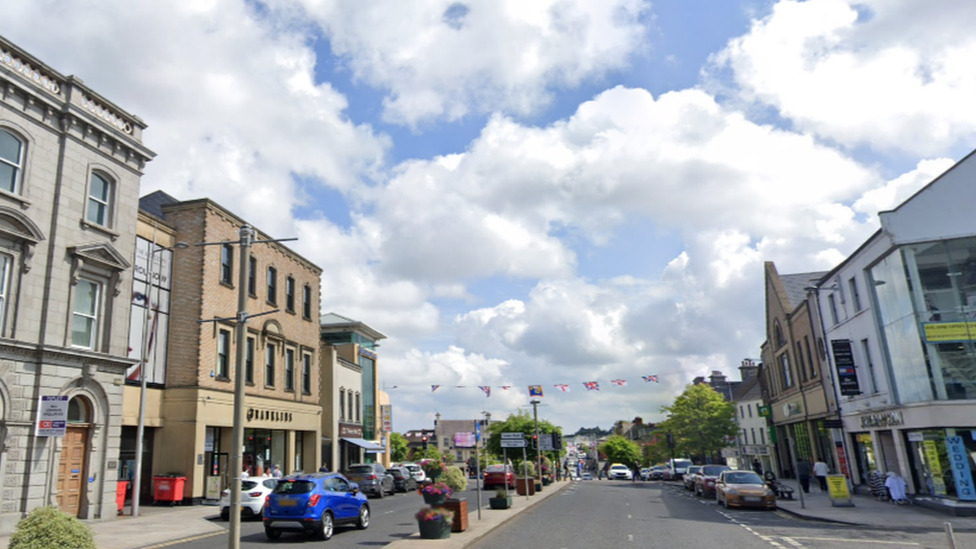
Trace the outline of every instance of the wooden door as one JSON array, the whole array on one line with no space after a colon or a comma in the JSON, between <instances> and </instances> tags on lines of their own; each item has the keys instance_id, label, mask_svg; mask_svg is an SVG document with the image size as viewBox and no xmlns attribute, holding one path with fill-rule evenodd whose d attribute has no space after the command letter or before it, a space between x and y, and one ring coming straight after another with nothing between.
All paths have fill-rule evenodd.
<instances>
[{"instance_id":1,"label":"wooden door","mask_svg":"<svg viewBox=\"0 0 976 549\"><path fill-rule=\"evenodd\" d=\"M87 444L88 427L69 426L62 442L62 448L58 472L57 491L57 504L62 511L76 517L80 513L82 492L84 486L86 458L88 453Z\"/></svg>"}]
</instances>

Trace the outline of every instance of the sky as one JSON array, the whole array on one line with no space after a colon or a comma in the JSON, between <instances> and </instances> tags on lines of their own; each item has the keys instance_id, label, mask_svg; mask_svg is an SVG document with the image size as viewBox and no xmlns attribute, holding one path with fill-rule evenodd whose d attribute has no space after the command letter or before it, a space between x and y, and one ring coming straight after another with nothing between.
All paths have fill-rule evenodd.
<instances>
[{"instance_id":1,"label":"sky","mask_svg":"<svg viewBox=\"0 0 976 549\"><path fill-rule=\"evenodd\" d=\"M693 378L718 370L737 380L742 359L757 358L764 338L763 262L772 260L781 274L831 270L879 227L877 212L893 208L976 147L976 34L976 7L957 0L763 1L737 0L481 0L440 1L236 0L12 0L5 3L0 33L63 74L77 75L96 92L148 123L143 142L159 155L146 167L141 194L162 190L181 200L209 197L275 238L298 237L291 247L322 268L322 310L361 321L386 335L379 349L379 382L392 398L394 431L430 428L437 412L445 419L503 418L529 408L529 385L543 387L539 416L570 432L638 417L652 423Z\"/></svg>"}]
</instances>

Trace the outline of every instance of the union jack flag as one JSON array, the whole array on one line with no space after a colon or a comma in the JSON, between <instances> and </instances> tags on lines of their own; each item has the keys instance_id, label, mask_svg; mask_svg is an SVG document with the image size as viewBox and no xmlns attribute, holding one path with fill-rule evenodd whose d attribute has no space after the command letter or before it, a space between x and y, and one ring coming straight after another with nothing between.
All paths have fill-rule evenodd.
<instances>
[{"instance_id":1,"label":"union jack flag","mask_svg":"<svg viewBox=\"0 0 976 549\"><path fill-rule=\"evenodd\" d=\"M616 380L611 380L611 383L622 387L627 385L627 381L622 379L614 379Z\"/></svg>"},{"instance_id":2,"label":"union jack flag","mask_svg":"<svg viewBox=\"0 0 976 549\"><path fill-rule=\"evenodd\" d=\"M654 375L645 375L647 376L642 376L642 378L646 383L648 382L652 382L659 383L659 381L658 376Z\"/></svg>"},{"instance_id":3,"label":"union jack flag","mask_svg":"<svg viewBox=\"0 0 976 549\"><path fill-rule=\"evenodd\" d=\"M486 395L486 397L490 397L490 394L491 390L490 386L479 386L479 387Z\"/></svg>"},{"instance_id":4,"label":"union jack flag","mask_svg":"<svg viewBox=\"0 0 976 549\"><path fill-rule=\"evenodd\" d=\"M583 382L583 384L586 388L588 391L599 390L599 383L596 381L591 381L587 382Z\"/></svg>"},{"instance_id":5,"label":"union jack flag","mask_svg":"<svg viewBox=\"0 0 976 549\"><path fill-rule=\"evenodd\" d=\"M564 392L569 392L570 388L568 384L555 384L554 386L558 389Z\"/></svg>"},{"instance_id":6,"label":"union jack flag","mask_svg":"<svg viewBox=\"0 0 976 549\"><path fill-rule=\"evenodd\" d=\"M431 391L432 393L436 391L440 386L441 385L431 385Z\"/></svg>"}]
</instances>

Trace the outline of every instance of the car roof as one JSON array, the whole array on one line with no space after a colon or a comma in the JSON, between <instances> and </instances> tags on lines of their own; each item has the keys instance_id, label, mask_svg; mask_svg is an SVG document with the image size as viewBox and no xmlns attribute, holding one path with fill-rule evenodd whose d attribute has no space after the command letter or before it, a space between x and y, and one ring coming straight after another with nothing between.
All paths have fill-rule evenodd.
<instances>
[{"instance_id":1,"label":"car roof","mask_svg":"<svg viewBox=\"0 0 976 549\"><path fill-rule=\"evenodd\" d=\"M337 477L344 478L343 474L336 472L330 472L328 473L320 472L314 473L302 473L289 475L277 480L279 481L290 480L303 480L308 481L319 480L332 477Z\"/></svg>"}]
</instances>

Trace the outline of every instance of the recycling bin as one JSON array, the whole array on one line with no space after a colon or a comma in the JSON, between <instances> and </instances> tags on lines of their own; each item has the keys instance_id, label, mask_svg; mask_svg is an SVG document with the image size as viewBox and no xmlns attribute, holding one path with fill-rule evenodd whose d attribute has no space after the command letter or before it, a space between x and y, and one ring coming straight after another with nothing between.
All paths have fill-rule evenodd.
<instances>
[{"instance_id":1,"label":"recycling bin","mask_svg":"<svg viewBox=\"0 0 976 549\"><path fill-rule=\"evenodd\" d=\"M154 504L160 502L169 502L172 506L177 502L181 502L183 498L184 486L186 480L186 476L164 476L162 477L153 477L154 483Z\"/></svg>"},{"instance_id":2,"label":"recycling bin","mask_svg":"<svg viewBox=\"0 0 976 549\"><path fill-rule=\"evenodd\" d=\"M117 493L116 497L117 505L117 514L122 516L126 494L129 483L128 481L119 481L117 484Z\"/></svg>"}]
</instances>

